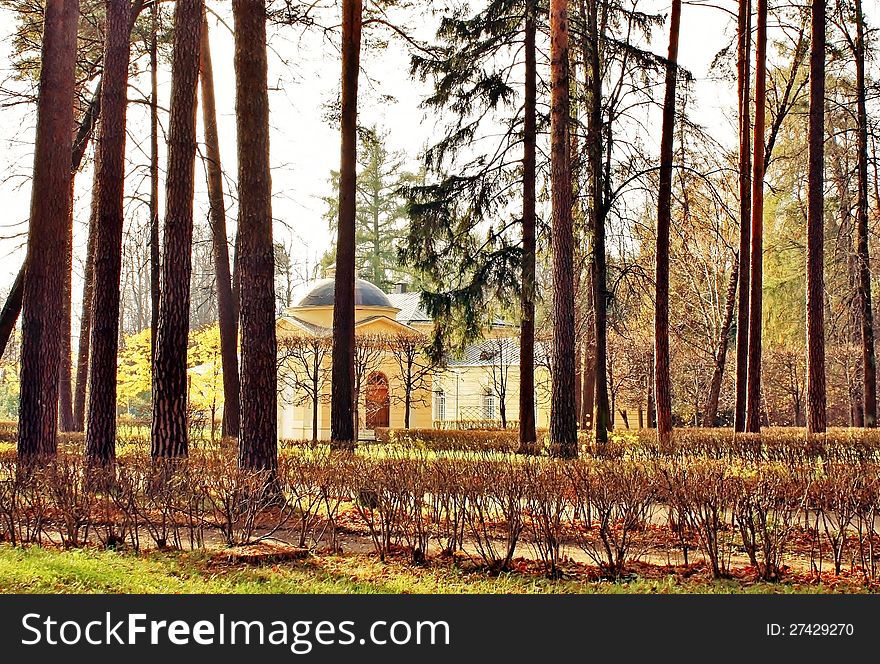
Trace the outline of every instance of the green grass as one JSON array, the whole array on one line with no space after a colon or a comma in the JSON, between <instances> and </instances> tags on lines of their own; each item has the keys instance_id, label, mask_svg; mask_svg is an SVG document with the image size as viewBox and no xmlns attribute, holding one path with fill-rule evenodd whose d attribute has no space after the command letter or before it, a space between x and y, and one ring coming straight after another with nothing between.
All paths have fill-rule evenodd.
<instances>
[{"instance_id":1,"label":"green grass","mask_svg":"<svg viewBox=\"0 0 880 664\"><path fill-rule=\"evenodd\" d=\"M19 549L0 544L0 593L312 593L473 594L502 593L713 593L811 593L834 592L831 587L808 584L744 584L738 581L692 581L673 576L650 579L645 578L616 582L585 582L577 580L552 580L538 576L513 573L495 576L479 571L467 571L453 565L437 564L422 568L414 568L397 559L383 564L371 555L314 556L304 561L262 566L214 564L206 552L151 552L140 555L88 549L66 551L33 547Z\"/></svg>"}]
</instances>

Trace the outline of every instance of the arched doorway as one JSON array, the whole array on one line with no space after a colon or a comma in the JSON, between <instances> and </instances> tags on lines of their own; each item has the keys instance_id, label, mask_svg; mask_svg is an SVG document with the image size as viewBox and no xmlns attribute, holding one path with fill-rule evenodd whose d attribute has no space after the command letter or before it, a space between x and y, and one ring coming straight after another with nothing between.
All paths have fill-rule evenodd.
<instances>
[{"instance_id":1,"label":"arched doorway","mask_svg":"<svg viewBox=\"0 0 880 664\"><path fill-rule=\"evenodd\" d=\"M366 429L370 430L389 426L390 412L390 400L388 380L384 373L376 372L368 377L365 395Z\"/></svg>"}]
</instances>

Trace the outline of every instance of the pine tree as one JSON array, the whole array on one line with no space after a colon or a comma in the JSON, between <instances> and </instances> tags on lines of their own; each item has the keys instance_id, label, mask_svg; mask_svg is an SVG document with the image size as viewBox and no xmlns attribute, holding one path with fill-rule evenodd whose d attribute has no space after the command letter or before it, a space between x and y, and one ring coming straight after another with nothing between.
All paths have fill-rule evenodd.
<instances>
[{"instance_id":1,"label":"pine tree","mask_svg":"<svg viewBox=\"0 0 880 664\"><path fill-rule=\"evenodd\" d=\"M858 128L857 156L858 162L857 239L858 275L858 288L862 351L864 425L869 428L877 427L877 378L871 286L871 274L869 248L868 201L868 119L866 101L865 59L866 55L865 36L866 29L861 0L855 0L856 39L853 47L856 66L857 122Z\"/></svg>"},{"instance_id":2,"label":"pine tree","mask_svg":"<svg viewBox=\"0 0 880 664\"><path fill-rule=\"evenodd\" d=\"M401 189L418 181L418 175L403 170L404 153L389 150L387 146L389 134L374 127L359 131L358 169L356 195L356 235L355 256L357 276L373 283L386 291L395 283L406 277L398 262L399 244L405 233L406 206ZM336 231L339 215L339 171L332 171L331 182L335 195L324 199L327 205L327 211L324 217L329 223L331 231ZM321 260L327 266L336 263L335 243Z\"/></svg>"},{"instance_id":3,"label":"pine tree","mask_svg":"<svg viewBox=\"0 0 880 664\"><path fill-rule=\"evenodd\" d=\"M123 212L127 92L129 57L129 0L106 0L107 32L103 65L100 136L96 161L97 212L93 254L94 284L91 327L91 364L89 373L94 387L89 393L86 457L90 463L104 465L115 461L117 393L116 387L119 328L119 288L122 258Z\"/></svg>"},{"instance_id":4,"label":"pine tree","mask_svg":"<svg viewBox=\"0 0 880 664\"><path fill-rule=\"evenodd\" d=\"M214 270L221 341L221 350L223 370L224 402L222 428L222 436L239 437L239 394L240 388L238 358L238 319L234 310L224 200L212 63L207 17L203 18L200 58L200 74L203 120L206 150L206 168L210 209L209 216L214 264Z\"/></svg>"},{"instance_id":5,"label":"pine tree","mask_svg":"<svg viewBox=\"0 0 880 664\"><path fill-rule=\"evenodd\" d=\"M763 238L765 139L766 79L767 53L767 0L757 0L757 17L756 48L754 137L753 142L751 212L750 283L749 301L747 386L745 431L753 433L760 432L761 386L763 259Z\"/></svg>"},{"instance_id":6,"label":"pine tree","mask_svg":"<svg viewBox=\"0 0 880 664\"><path fill-rule=\"evenodd\" d=\"M522 219L508 212L522 195L522 208L525 213L534 183L526 183L524 154L528 138L524 100L529 72L508 63L525 45L528 9L534 7L536 27L541 24L537 4L520 0L494 0L472 16L461 6L442 18L434 48L412 57L412 72L423 80L433 79L433 92L424 102L450 118L441 137L425 153L426 183L409 189L410 227L401 251L401 259L413 269L423 284L423 302L437 325L428 351L436 361L476 340L499 312L499 302L513 310L512 302L521 301L524 255ZM475 142L486 145L485 154L475 156L469 152ZM536 127L547 120L536 116ZM540 227L535 215L536 234ZM488 119L490 130L482 123Z\"/></svg>"},{"instance_id":7,"label":"pine tree","mask_svg":"<svg viewBox=\"0 0 880 664\"><path fill-rule=\"evenodd\" d=\"M342 76L341 153L339 199L339 217L337 226L336 261L333 324L331 391L331 447L338 449L351 449L356 443L355 418L355 335L354 331L356 238L356 191L358 84L360 61L362 14L362 0L342 0Z\"/></svg>"},{"instance_id":8,"label":"pine tree","mask_svg":"<svg viewBox=\"0 0 880 664\"><path fill-rule=\"evenodd\" d=\"M62 294L57 285L63 283L65 232L71 200L70 173L71 128L73 124L74 78L79 1L63 0L47 4L44 18L33 179L28 244L27 276L24 280L22 296L22 343L18 446L19 457L25 460L55 455L57 448L56 434L58 382L61 323L60 319Z\"/></svg>"},{"instance_id":9,"label":"pine tree","mask_svg":"<svg viewBox=\"0 0 880 664\"><path fill-rule=\"evenodd\" d=\"M811 40L810 75L808 196L806 288L807 294L806 312L807 378L807 429L810 434L824 433L826 429L825 342L824 316L824 153L825 53L825 25L826 11L825 0L811 0Z\"/></svg>"},{"instance_id":10,"label":"pine tree","mask_svg":"<svg viewBox=\"0 0 880 664\"><path fill-rule=\"evenodd\" d=\"M740 239L738 255L738 300L737 317L735 431L745 431L748 373L749 300L751 278L750 271L751 225L751 151L750 132L751 128L750 109L750 63L751 25L751 0L739 0L737 36L737 78L739 133L739 207Z\"/></svg>"},{"instance_id":11,"label":"pine tree","mask_svg":"<svg viewBox=\"0 0 880 664\"><path fill-rule=\"evenodd\" d=\"M233 0L235 27L236 114L238 143L239 215L241 309L241 426L239 444L239 464L241 468L256 470L274 470L277 466L277 385L274 274L274 248L272 238L271 183L269 156L269 115L265 0Z\"/></svg>"},{"instance_id":12,"label":"pine tree","mask_svg":"<svg viewBox=\"0 0 880 664\"><path fill-rule=\"evenodd\" d=\"M520 304L521 311L519 361L519 450L523 453L537 450L537 437L535 427L535 308L536 286L536 198L537 78L536 52L537 10L536 1L527 0L525 11L524 39L525 63L523 137L523 192L521 293Z\"/></svg>"},{"instance_id":13,"label":"pine tree","mask_svg":"<svg viewBox=\"0 0 880 664\"><path fill-rule=\"evenodd\" d=\"M663 444L669 441L672 431L672 412L669 349L669 235L670 231L674 132L676 96L676 84L678 73L677 62L681 8L681 0L673 0L670 21L670 30L662 121L659 186L658 191L657 236L655 282L654 368L657 427L658 440Z\"/></svg>"},{"instance_id":14,"label":"pine tree","mask_svg":"<svg viewBox=\"0 0 880 664\"><path fill-rule=\"evenodd\" d=\"M188 453L187 389L186 366L190 296L194 176L196 141L196 98L203 5L202 0L177 0L174 16L174 31L168 162L166 186L166 213L164 223L164 247L160 285L161 294L157 327L153 387L152 454L154 458L186 457Z\"/></svg>"},{"instance_id":15,"label":"pine tree","mask_svg":"<svg viewBox=\"0 0 880 664\"><path fill-rule=\"evenodd\" d=\"M550 433L551 447L554 455L566 458L576 457L578 453L577 418L575 399L575 346L574 313L572 191L569 130L570 121L569 32L567 0L551 0L550 11L551 61L551 175L553 222L552 248L553 252L553 341Z\"/></svg>"}]
</instances>

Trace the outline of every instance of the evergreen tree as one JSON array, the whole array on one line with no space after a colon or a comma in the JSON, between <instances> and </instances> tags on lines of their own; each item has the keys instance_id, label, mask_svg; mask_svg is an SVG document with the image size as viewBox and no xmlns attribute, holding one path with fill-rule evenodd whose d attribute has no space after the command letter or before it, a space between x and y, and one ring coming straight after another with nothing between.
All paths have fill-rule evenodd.
<instances>
[{"instance_id":1,"label":"evergreen tree","mask_svg":"<svg viewBox=\"0 0 880 664\"><path fill-rule=\"evenodd\" d=\"M130 50L129 0L107 0L107 35L104 56L104 75L101 104L103 116L96 160L98 166L95 181L97 187L96 232L94 240L94 283L91 332L91 378L95 387L89 393L86 457L92 464L110 464L115 460L117 399L116 381L119 332L119 290L122 259L124 168L128 71Z\"/></svg>"},{"instance_id":2,"label":"evergreen tree","mask_svg":"<svg viewBox=\"0 0 880 664\"><path fill-rule=\"evenodd\" d=\"M160 286L161 293L153 370L153 387L152 454L154 458L185 457L188 453L188 426L186 408L187 391L186 362L190 306L190 285L192 268L193 202L196 137L196 98L202 25L203 0L177 0L175 10L168 162L166 186L166 213L164 223L164 246Z\"/></svg>"},{"instance_id":3,"label":"evergreen tree","mask_svg":"<svg viewBox=\"0 0 880 664\"><path fill-rule=\"evenodd\" d=\"M73 121L76 42L79 0L63 0L47 4L42 45L34 166L27 254L28 258L27 275L23 282L21 384L18 439L18 453L22 459L31 459L54 455L57 449L56 435L58 382L59 373L62 295L59 285L64 283L66 229L70 204L71 178L69 158Z\"/></svg>"},{"instance_id":4,"label":"evergreen tree","mask_svg":"<svg viewBox=\"0 0 880 664\"><path fill-rule=\"evenodd\" d=\"M806 287L807 404L807 429L810 434L820 434L826 431L825 336L824 315L824 187L825 91L826 0L811 0L811 35L810 78L808 192Z\"/></svg>"},{"instance_id":5,"label":"evergreen tree","mask_svg":"<svg viewBox=\"0 0 880 664\"><path fill-rule=\"evenodd\" d=\"M358 169L356 192L355 247L356 274L387 291L392 284L404 278L405 274L397 262L400 243L406 232L406 202L401 189L418 181L418 175L402 170L405 156L402 152L389 150L387 146L389 132L373 127L359 132ZM329 222L331 231L336 231L339 217L339 171L332 171L331 183L335 195L324 198L327 208L324 218ZM335 242L320 261L325 267L335 264L336 248Z\"/></svg>"},{"instance_id":6,"label":"evergreen tree","mask_svg":"<svg viewBox=\"0 0 880 664\"><path fill-rule=\"evenodd\" d=\"M534 3L521 0L494 0L477 13L469 14L467 6L458 7L442 19L431 55L419 54L412 57L412 72L423 80L433 79L433 92L426 100L426 105L448 113L450 119L442 137L425 154L426 183L409 189L411 223L401 253L402 260L415 271L424 284L423 302L437 324L428 351L437 360L477 339L501 306L512 311L522 287L522 217L511 213L527 185L524 180L523 146L526 126L523 75L529 56L522 53L532 12L537 26L546 27L546 12L539 12ZM537 118L536 131L547 128L545 116Z\"/></svg>"},{"instance_id":7,"label":"evergreen tree","mask_svg":"<svg viewBox=\"0 0 880 664\"><path fill-rule=\"evenodd\" d=\"M337 250L334 295L331 382L331 449L352 449L356 443L357 392L355 388L355 330L356 198L357 139L358 87L363 17L362 0L343 0L342 7L341 131L339 206L337 232Z\"/></svg>"},{"instance_id":8,"label":"evergreen tree","mask_svg":"<svg viewBox=\"0 0 880 664\"><path fill-rule=\"evenodd\" d=\"M269 157L269 111L265 0L234 0L235 38L236 108L238 155L240 261L241 377L239 467L251 470L274 470L277 466L277 384L273 240L271 201L271 179Z\"/></svg>"}]
</instances>

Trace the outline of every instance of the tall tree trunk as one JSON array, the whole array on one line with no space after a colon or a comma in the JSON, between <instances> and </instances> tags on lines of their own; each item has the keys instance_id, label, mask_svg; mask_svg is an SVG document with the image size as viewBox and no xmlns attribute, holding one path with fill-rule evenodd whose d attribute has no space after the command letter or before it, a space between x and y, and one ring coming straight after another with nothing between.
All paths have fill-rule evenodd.
<instances>
[{"instance_id":1,"label":"tall tree trunk","mask_svg":"<svg viewBox=\"0 0 880 664\"><path fill-rule=\"evenodd\" d=\"M767 35L767 0L757 0L757 25L755 59L756 63L755 78L755 111L752 168L751 236L750 259L749 332L746 413L745 431L757 434L760 430L762 325L763 232L763 207L766 89Z\"/></svg>"},{"instance_id":2,"label":"tall tree trunk","mask_svg":"<svg viewBox=\"0 0 880 664\"><path fill-rule=\"evenodd\" d=\"M669 43L665 79L665 92L662 121L658 199L655 281L655 392L658 439L663 445L670 439L672 428L671 395L669 353L669 241L671 214L674 127L676 99L677 60L681 6L681 0L673 0L671 14Z\"/></svg>"},{"instance_id":3,"label":"tall tree trunk","mask_svg":"<svg viewBox=\"0 0 880 664\"><path fill-rule=\"evenodd\" d=\"M811 23L808 196L806 288L807 292L806 316L807 322L807 429L810 434L824 433L826 429L826 407L824 333L824 194L823 190L824 174L824 104L825 82L825 23L826 11L825 0L811 0Z\"/></svg>"},{"instance_id":4,"label":"tall tree trunk","mask_svg":"<svg viewBox=\"0 0 880 664\"><path fill-rule=\"evenodd\" d=\"M158 5L154 3L151 9L151 27L149 52L150 58L150 76L151 84L150 107L150 272L151 324L151 363L155 361L156 342L158 334L158 325L160 301L160 237L159 208L158 97Z\"/></svg>"},{"instance_id":5,"label":"tall tree trunk","mask_svg":"<svg viewBox=\"0 0 880 664\"><path fill-rule=\"evenodd\" d=\"M857 252L858 260L858 289L860 314L863 374L863 394L864 426L870 428L876 427L877 412L876 385L877 380L871 290L871 277L869 247L868 204L868 120L866 107L865 54L865 23L861 0L855 0L856 24L857 33L855 46L858 140Z\"/></svg>"},{"instance_id":6,"label":"tall tree trunk","mask_svg":"<svg viewBox=\"0 0 880 664\"><path fill-rule=\"evenodd\" d=\"M172 79L166 184L166 213L164 223L164 250L161 268L160 297L153 376L152 456L165 458L186 457L188 452L187 391L187 351L189 322L193 217L194 172L196 143L196 109L200 43L203 4L202 0L177 0L174 19L174 37L172 61Z\"/></svg>"},{"instance_id":7,"label":"tall tree trunk","mask_svg":"<svg viewBox=\"0 0 880 664\"><path fill-rule=\"evenodd\" d=\"M751 278L750 271L751 229L751 175L751 151L750 88L751 0L739 0L737 39L737 77L739 128L739 218L740 224L739 265L736 354L735 406L734 429L738 432L745 431L748 373L749 303Z\"/></svg>"},{"instance_id":8,"label":"tall tree trunk","mask_svg":"<svg viewBox=\"0 0 880 664\"><path fill-rule=\"evenodd\" d=\"M71 205L68 210L65 233L64 265L62 290L60 350L58 401L59 419L58 424L60 431L69 432L76 430L73 414L72 369L72 277L73 255L73 204L75 173L72 171L70 181L70 195Z\"/></svg>"},{"instance_id":9,"label":"tall tree trunk","mask_svg":"<svg viewBox=\"0 0 880 664\"><path fill-rule=\"evenodd\" d=\"M27 251L27 272L23 287L21 373L18 442L19 458L30 461L42 457L54 456L57 450L56 435L60 349L62 292L57 286L63 282L64 253L71 189L70 153L72 141L70 130L73 123L74 73L79 2L75 0L49 2L45 7L31 203Z\"/></svg>"},{"instance_id":10,"label":"tall tree trunk","mask_svg":"<svg viewBox=\"0 0 880 664\"><path fill-rule=\"evenodd\" d=\"M605 232L605 207L603 198L602 99L602 78L600 64L599 0L590 0L588 22L589 42L589 81L590 109L588 119L588 145L590 168L591 227L593 232L592 265L593 334L595 343L593 367L592 391L595 403L595 417L592 423L597 443L605 443L613 421L613 412L609 403L607 368L607 268Z\"/></svg>"},{"instance_id":11,"label":"tall tree trunk","mask_svg":"<svg viewBox=\"0 0 880 664\"><path fill-rule=\"evenodd\" d=\"M575 458L578 453L577 420L574 397L575 365L575 336L574 311L572 189L570 159L569 124L570 120L569 97L569 34L567 0L550 0L550 14L551 106L550 110L551 130L552 243L553 259L553 341L550 434L553 455L565 458Z\"/></svg>"},{"instance_id":12,"label":"tall tree trunk","mask_svg":"<svg viewBox=\"0 0 880 664\"><path fill-rule=\"evenodd\" d=\"M239 212L241 303L242 364L241 369L241 425L239 451L239 467L255 470L271 470L277 468L277 390L274 267L271 202L271 182L269 152L269 113L266 32L266 0L233 0L235 28L236 113L238 144Z\"/></svg>"},{"instance_id":13,"label":"tall tree trunk","mask_svg":"<svg viewBox=\"0 0 880 664\"><path fill-rule=\"evenodd\" d=\"M210 210L209 215L211 229L219 321L224 398L222 436L239 437L239 394L240 388L237 347L238 343L238 322L234 312L221 166L212 63L207 18L206 14L203 21L200 57L200 73L203 120L205 136L207 183Z\"/></svg>"},{"instance_id":14,"label":"tall tree trunk","mask_svg":"<svg viewBox=\"0 0 880 664\"><path fill-rule=\"evenodd\" d=\"M714 354L715 362L708 396L704 412L703 427L716 427L717 414L727 357L727 350L730 343L730 333L737 304L736 295L739 272L737 259L734 263L728 284L726 296L725 313L718 341L718 346Z\"/></svg>"},{"instance_id":15,"label":"tall tree trunk","mask_svg":"<svg viewBox=\"0 0 880 664\"><path fill-rule=\"evenodd\" d=\"M94 281L95 247L98 219L98 195L99 191L98 180L100 169L96 156L96 161L94 169L91 206L88 230L88 235L80 323L80 333L78 343L76 382L74 394L74 420L75 430L81 432L85 430L85 409L88 381L93 305Z\"/></svg>"},{"instance_id":16,"label":"tall tree trunk","mask_svg":"<svg viewBox=\"0 0 880 664\"><path fill-rule=\"evenodd\" d=\"M356 415L354 307L355 263L357 101L361 40L362 0L342 0L342 30L341 163L340 168L339 209L334 300L331 386L331 447L337 449L349 449L354 447L356 436L354 420Z\"/></svg>"},{"instance_id":17,"label":"tall tree trunk","mask_svg":"<svg viewBox=\"0 0 880 664\"><path fill-rule=\"evenodd\" d=\"M520 347L519 430L519 450L522 454L534 451L536 446L534 347L535 325L536 218L536 104L537 92L536 37L536 11L535 0L527 0L525 16L525 89L523 143L523 208L522 231L522 281Z\"/></svg>"},{"instance_id":18,"label":"tall tree trunk","mask_svg":"<svg viewBox=\"0 0 880 664\"><path fill-rule=\"evenodd\" d=\"M128 28L129 0L106 0L106 33L103 69L101 138L98 144L97 169L97 217L94 256L94 280L90 376L95 387L89 392L86 458L90 464L105 465L115 462L116 420L117 357L119 334L119 307L122 252L127 90L130 42Z\"/></svg>"}]
</instances>

